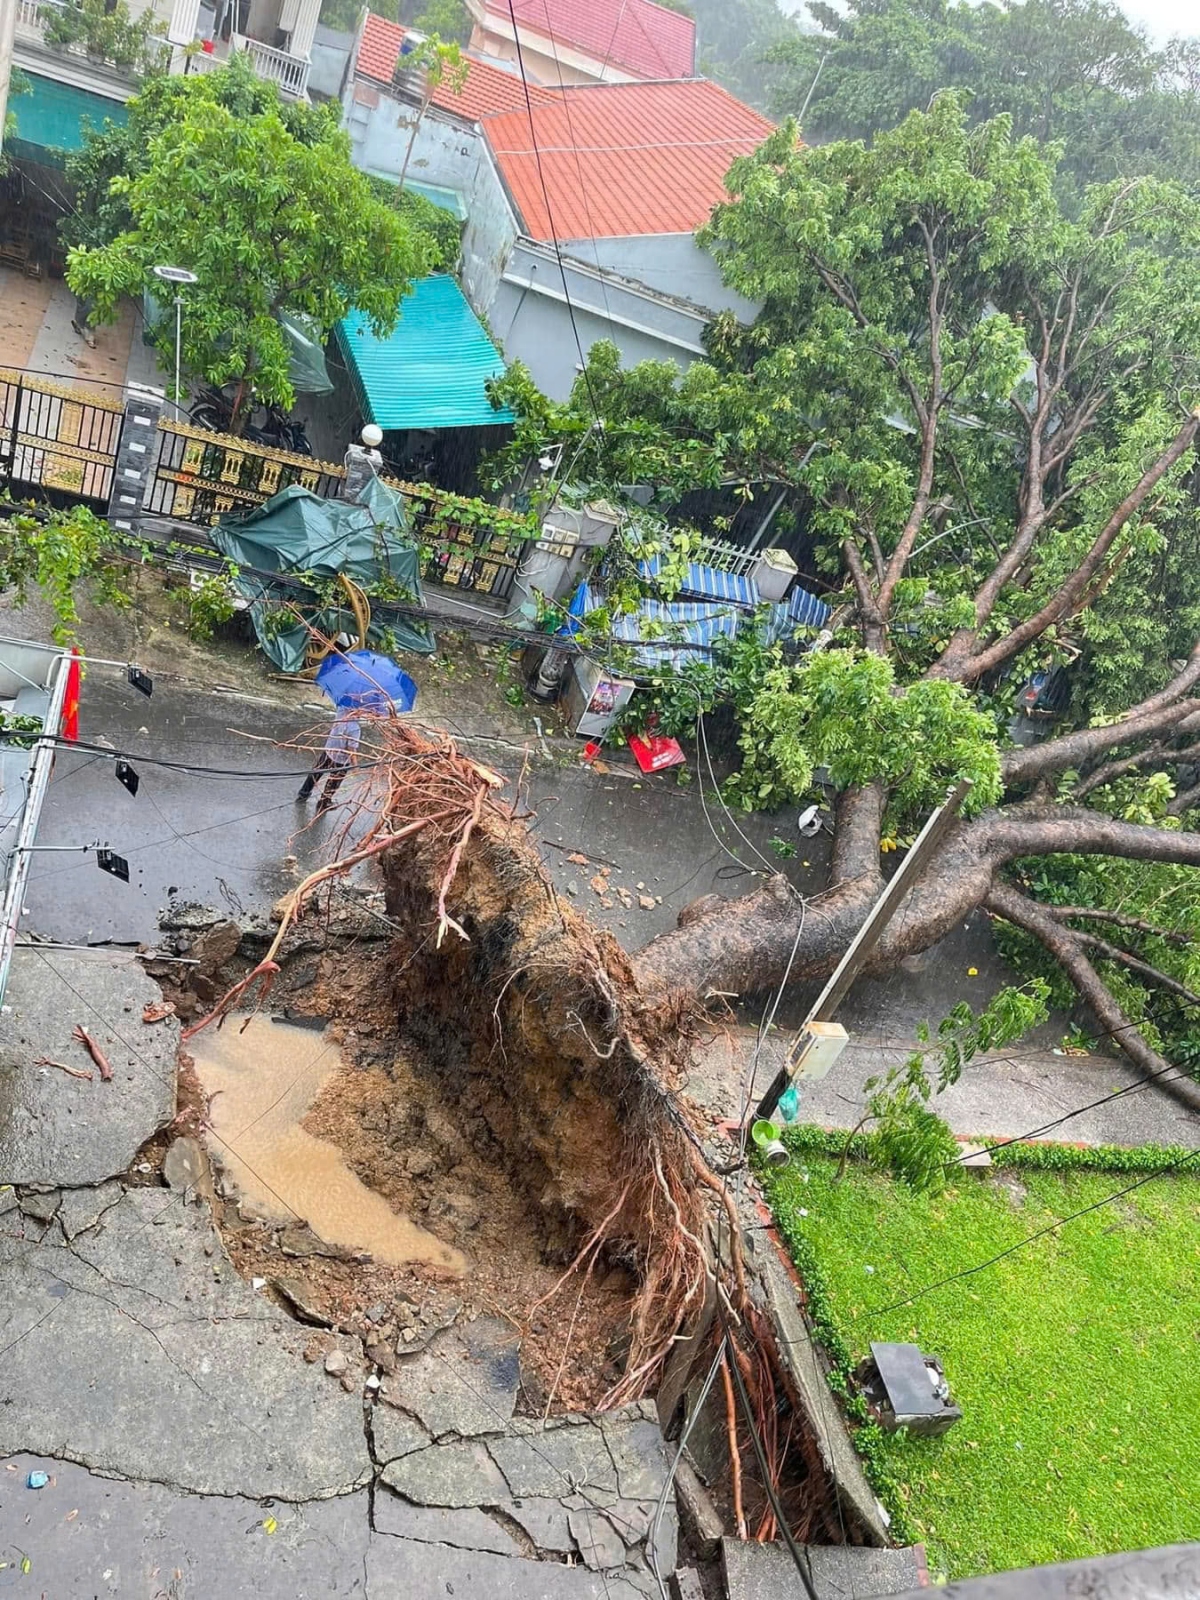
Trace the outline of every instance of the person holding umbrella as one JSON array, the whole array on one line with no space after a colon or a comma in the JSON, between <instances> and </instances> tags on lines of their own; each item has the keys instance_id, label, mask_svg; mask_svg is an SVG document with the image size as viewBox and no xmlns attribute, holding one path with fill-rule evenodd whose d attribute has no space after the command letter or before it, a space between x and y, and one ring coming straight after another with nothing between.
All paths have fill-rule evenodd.
<instances>
[{"instance_id":1,"label":"person holding umbrella","mask_svg":"<svg viewBox=\"0 0 1200 1600\"><path fill-rule=\"evenodd\" d=\"M361 738L361 714L391 715L412 709L418 692L414 681L390 658L367 649L347 652L330 652L317 671L316 682L334 703L337 713L318 760L298 791L297 802L306 802L323 776L324 783L317 809L318 817L330 808L343 781L356 760Z\"/></svg>"}]
</instances>

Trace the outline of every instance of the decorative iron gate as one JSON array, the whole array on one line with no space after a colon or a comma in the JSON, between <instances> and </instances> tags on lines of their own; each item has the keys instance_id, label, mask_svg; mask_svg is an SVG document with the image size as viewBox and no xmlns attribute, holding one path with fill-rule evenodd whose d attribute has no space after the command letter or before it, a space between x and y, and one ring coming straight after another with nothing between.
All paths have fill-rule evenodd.
<instances>
[{"instance_id":1,"label":"decorative iron gate","mask_svg":"<svg viewBox=\"0 0 1200 1600\"><path fill-rule=\"evenodd\" d=\"M385 482L404 493L415 535L426 553L423 575L426 580L502 599L509 598L526 546L533 535L529 519L490 505L482 515L478 503L441 493L429 487L385 478Z\"/></svg>"},{"instance_id":2,"label":"decorative iron gate","mask_svg":"<svg viewBox=\"0 0 1200 1600\"><path fill-rule=\"evenodd\" d=\"M205 526L212 526L222 514L250 511L284 488L298 484L325 498L337 497L344 474L343 467L270 448L163 418L159 424L160 446L152 480L144 507L145 512Z\"/></svg>"},{"instance_id":3,"label":"decorative iron gate","mask_svg":"<svg viewBox=\"0 0 1200 1600\"><path fill-rule=\"evenodd\" d=\"M15 369L0 368L0 487L19 499L39 499L58 506L83 503L103 515L111 510L125 405ZM298 484L325 498L338 498L346 475L343 466L281 451L163 417L138 466L152 458L143 500L129 515L150 515L210 528L222 515L249 512L289 485ZM424 579L501 600L509 598L525 548L534 533L529 517L427 486L385 477L384 482L404 496L413 534L422 549Z\"/></svg>"},{"instance_id":4,"label":"decorative iron gate","mask_svg":"<svg viewBox=\"0 0 1200 1600\"><path fill-rule=\"evenodd\" d=\"M0 485L16 498L45 500L57 505L83 503L99 513L107 510L112 489L124 408L121 402L63 386L17 370L0 368Z\"/></svg>"}]
</instances>

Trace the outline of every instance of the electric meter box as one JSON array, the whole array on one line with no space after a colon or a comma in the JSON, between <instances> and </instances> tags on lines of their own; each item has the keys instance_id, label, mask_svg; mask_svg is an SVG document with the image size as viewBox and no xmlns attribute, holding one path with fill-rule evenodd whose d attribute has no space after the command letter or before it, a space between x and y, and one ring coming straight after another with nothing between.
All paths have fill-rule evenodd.
<instances>
[{"instance_id":1,"label":"electric meter box","mask_svg":"<svg viewBox=\"0 0 1200 1600\"><path fill-rule=\"evenodd\" d=\"M800 1040L791 1073L794 1081L814 1081L825 1077L839 1058L848 1041L846 1030L840 1023L814 1021L806 1024Z\"/></svg>"}]
</instances>

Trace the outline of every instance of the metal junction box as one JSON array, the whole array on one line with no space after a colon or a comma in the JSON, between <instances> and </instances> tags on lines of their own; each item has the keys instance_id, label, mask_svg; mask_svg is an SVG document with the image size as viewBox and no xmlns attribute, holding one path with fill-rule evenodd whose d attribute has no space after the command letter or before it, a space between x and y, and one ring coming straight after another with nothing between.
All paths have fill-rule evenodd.
<instances>
[{"instance_id":1,"label":"metal junction box","mask_svg":"<svg viewBox=\"0 0 1200 1600\"><path fill-rule=\"evenodd\" d=\"M857 1374L865 1399L882 1427L888 1431L906 1430L915 1436L936 1436L946 1432L962 1415L961 1409L953 1403L941 1363L936 1357L923 1354L916 1345L907 1343L871 1343L871 1356L861 1363Z\"/></svg>"}]
</instances>

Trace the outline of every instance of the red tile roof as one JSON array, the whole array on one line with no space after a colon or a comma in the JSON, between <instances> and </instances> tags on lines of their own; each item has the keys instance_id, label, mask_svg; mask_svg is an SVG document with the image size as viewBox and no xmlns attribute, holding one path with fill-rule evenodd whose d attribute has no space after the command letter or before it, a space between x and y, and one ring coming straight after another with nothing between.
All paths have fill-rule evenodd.
<instances>
[{"instance_id":1,"label":"red tile roof","mask_svg":"<svg viewBox=\"0 0 1200 1600\"><path fill-rule=\"evenodd\" d=\"M693 18L650 0L511 0L511 11L507 0L486 0L487 15L508 35L515 15L518 33L523 27L613 67L622 68L644 80L690 77L695 69L695 24Z\"/></svg>"},{"instance_id":2,"label":"red tile roof","mask_svg":"<svg viewBox=\"0 0 1200 1600\"><path fill-rule=\"evenodd\" d=\"M457 93L444 83L434 94L433 103L443 109L473 122L490 113L526 108L525 92L520 78L480 60L470 59L465 84ZM356 70L364 76L385 84L391 83L406 31L401 25L374 14L368 14L361 41ZM530 85L530 97L535 105L552 97L549 91Z\"/></svg>"},{"instance_id":3,"label":"red tile roof","mask_svg":"<svg viewBox=\"0 0 1200 1600\"><path fill-rule=\"evenodd\" d=\"M376 81L387 84L391 83L406 29L398 24L369 12L364 28L356 65L357 72Z\"/></svg>"},{"instance_id":4,"label":"red tile roof","mask_svg":"<svg viewBox=\"0 0 1200 1600\"><path fill-rule=\"evenodd\" d=\"M774 128L768 120L707 79L578 86L554 93L551 103L535 107L533 119L537 156L525 110L487 117L482 125L530 236L545 241L694 232L725 193L722 179L734 159L755 149ZM542 189L543 179L551 208L547 211Z\"/></svg>"}]
</instances>

